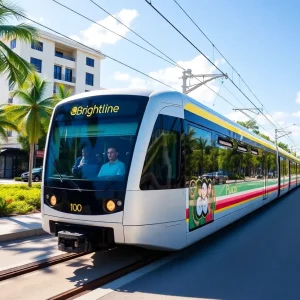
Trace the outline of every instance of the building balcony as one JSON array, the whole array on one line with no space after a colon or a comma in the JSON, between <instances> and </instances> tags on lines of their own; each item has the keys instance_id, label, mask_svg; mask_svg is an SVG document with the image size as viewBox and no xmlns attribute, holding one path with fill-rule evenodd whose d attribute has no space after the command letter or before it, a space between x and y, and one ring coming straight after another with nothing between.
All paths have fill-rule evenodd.
<instances>
[{"instance_id":1,"label":"building balcony","mask_svg":"<svg viewBox=\"0 0 300 300\"><path fill-rule=\"evenodd\" d=\"M76 78L68 74L55 73L54 71L54 79L65 81L70 83L74 83L76 82Z\"/></svg>"},{"instance_id":2,"label":"building balcony","mask_svg":"<svg viewBox=\"0 0 300 300\"><path fill-rule=\"evenodd\" d=\"M55 53L55 56L58 57L72 61L74 61L75 63L75 58L71 56L64 55L59 53Z\"/></svg>"}]
</instances>

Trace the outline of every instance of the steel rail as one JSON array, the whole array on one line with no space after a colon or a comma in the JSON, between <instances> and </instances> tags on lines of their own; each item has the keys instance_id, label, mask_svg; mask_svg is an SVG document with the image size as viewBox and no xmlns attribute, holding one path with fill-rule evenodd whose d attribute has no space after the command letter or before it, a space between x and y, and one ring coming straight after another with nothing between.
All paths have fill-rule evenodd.
<instances>
[{"instance_id":1,"label":"steel rail","mask_svg":"<svg viewBox=\"0 0 300 300\"><path fill-rule=\"evenodd\" d=\"M58 264L69 260L83 256L88 254L90 254L86 252L84 253L67 253L45 259L35 262L30 263L20 266L0 271L0 282L9 279L25 274L44 268Z\"/></svg>"},{"instance_id":2,"label":"steel rail","mask_svg":"<svg viewBox=\"0 0 300 300\"><path fill-rule=\"evenodd\" d=\"M168 255L168 252L155 252L142 258L136 262L117 270L98 278L86 283L79 287L74 288L65 292L59 294L53 297L48 298L47 300L61 300L74 299L93 290L111 282L137 270L155 261Z\"/></svg>"}]
</instances>

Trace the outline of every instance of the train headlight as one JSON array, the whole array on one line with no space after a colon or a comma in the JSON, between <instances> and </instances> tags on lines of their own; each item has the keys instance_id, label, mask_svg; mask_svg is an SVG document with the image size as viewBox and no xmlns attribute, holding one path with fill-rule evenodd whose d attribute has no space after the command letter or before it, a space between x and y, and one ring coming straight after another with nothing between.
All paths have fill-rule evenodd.
<instances>
[{"instance_id":1,"label":"train headlight","mask_svg":"<svg viewBox=\"0 0 300 300\"><path fill-rule=\"evenodd\" d=\"M122 201L118 200L120 201L117 201L117 206L122 206Z\"/></svg>"},{"instance_id":2,"label":"train headlight","mask_svg":"<svg viewBox=\"0 0 300 300\"><path fill-rule=\"evenodd\" d=\"M106 204L106 207L108 211L113 212L115 210L116 206L114 201L113 200L109 200Z\"/></svg>"},{"instance_id":3,"label":"train headlight","mask_svg":"<svg viewBox=\"0 0 300 300\"><path fill-rule=\"evenodd\" d=\"M52 195L50 199L50 204L53 206L55 206L57 202L57 199L55 195Z\"/></svg>"}]
</instances>

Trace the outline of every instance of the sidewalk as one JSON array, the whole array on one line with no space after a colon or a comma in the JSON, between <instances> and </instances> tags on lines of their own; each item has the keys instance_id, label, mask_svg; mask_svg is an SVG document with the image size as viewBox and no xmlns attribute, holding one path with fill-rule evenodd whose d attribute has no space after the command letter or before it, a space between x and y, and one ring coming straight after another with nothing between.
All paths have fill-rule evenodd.
<instances>
[{"instance_id":1,"label":"sidewalk","mask_svg":"<svg viewBox=\"0 0 300 300\"><path fill-rule=\"evenodd\" d=\"M9 241L22 238L46 234L42 229L41 220L41 213L35 213L33 214L16 216L14 217L6 217L0 218L0 242Z\"/></svg>"}]
</instances>

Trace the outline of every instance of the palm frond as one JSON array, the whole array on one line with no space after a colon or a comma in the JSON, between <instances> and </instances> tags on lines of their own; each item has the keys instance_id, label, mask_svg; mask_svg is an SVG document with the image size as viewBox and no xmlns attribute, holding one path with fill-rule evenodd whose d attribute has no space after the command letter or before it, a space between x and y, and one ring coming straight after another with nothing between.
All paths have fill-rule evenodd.
<instances>
[{"instance_id":1,"label":"palm frond","mask_svg":"<svg viewBox=\"0 0 300 300\"><path fill-rule=\"evenodd\" d=\"M17 97L21 99L25 104L30 105L34 104L33 101L32 97L31 99L30 90L29 93L25 90L19 89L15 90L13 90L10 94L11 97L14 98L12 97Z\"/></svg>"},{"instance_id":2,"label":"palm frond","mask_svg":"<svg viewBox=\"0 0 300 300\"><path fill-rule=\"evenodd\" d=\"M0 25L0 38L4 39L5 40L10 40L15 39L24 41L30 43L36 39L38 35L37 33L37 29L29 25L25 24L15 25Z\"/></svg>"},{"instance_id":3,"label":"palm frond","mask_svg":"<svg viewBox=\"0 0 300 300\"><path fill-rule=\"evenodd\" d=\"M27 77L33 70L34 69L32 65L22 58L15 53L1 41L0 42L0 73L7 73L7 79L14 83L23 84Z\"/></svg>"},{"instance_id":4,"label":"palm frond","mask_svg":"<svg viewBox=\"0 0 300 300\"><path fill-rule=\"evenodd\" d=\"M51 108L53 109L60 100L61 99L57 99L53 96L48 98L47 98L39 102L39 106L43 106L46 107Z\"/></svg>"},{"instance_id":5,"label":"palm frond","mask_svg":"<svg viewBox=\"0 0 300 300\"><path fill-rule=\"evenodd\" d=\"M7 19L12 17L18 20L23 20L24 18L18 14L20 14L25 15L25 11L20 7L13 3L9 1L5 1L5 4L4 1L0 0L0 24L2 24L6 23Z\"/></svg>"},{"instance_id":6,"label":"palm frond","mask_svg":"<svg viewBox=\"0 0 300 300\"><path fill-rule=\"evenodd\" d=\"M7 140L7 132L4 128L0 127L0 137L2 137L6 142Z\"/></svg>"},{"instance_id":7,"label":"palm frond","mask_svg":"<svg viewBox=\"0 0 300 300\"><path fill-rule=\"evenodd\" d=\"M56 100L62 100L68 98L71 94L72 92L72 88L68 88L68 90L63 84L59 84L57 87L57 91L54 96Z\"/></svg>"}]
</instances>

